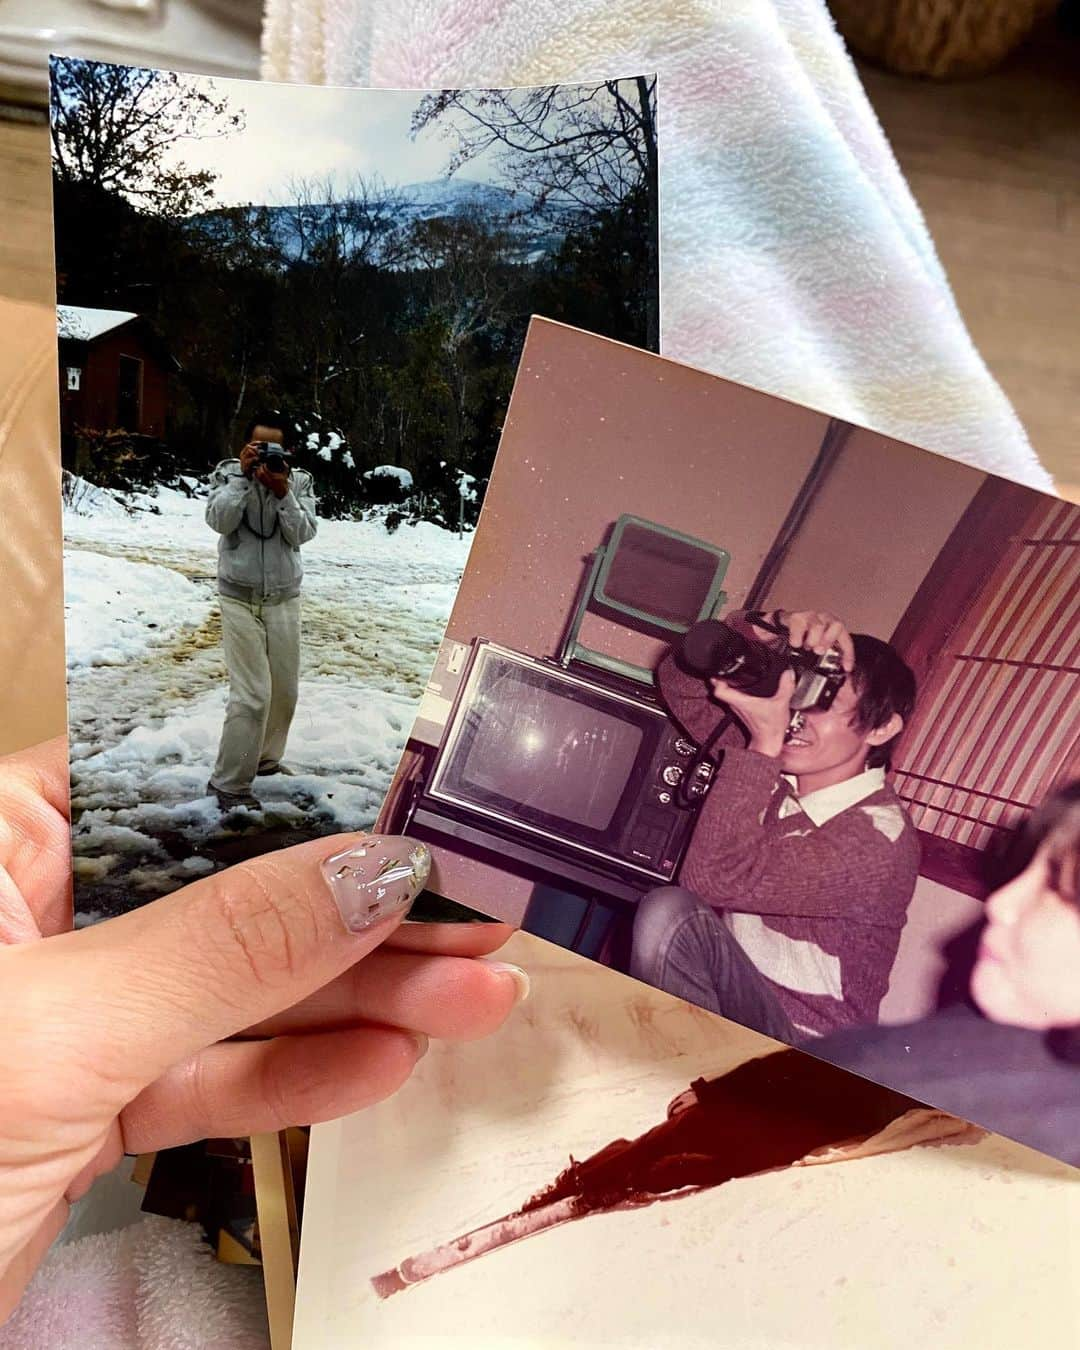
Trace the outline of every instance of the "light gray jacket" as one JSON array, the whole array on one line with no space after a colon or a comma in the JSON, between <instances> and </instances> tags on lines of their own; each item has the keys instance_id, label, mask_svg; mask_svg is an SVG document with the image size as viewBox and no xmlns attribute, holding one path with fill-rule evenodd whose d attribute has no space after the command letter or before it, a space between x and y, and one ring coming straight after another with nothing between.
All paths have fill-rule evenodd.
<instances>
[{"instance_id":1,"label":"light gray jacket","mask_svg":"<svg viewBox=\"0 0 1080 1350\"><path fill-rule=\"evenodd\" d=\"M205 516L208 525L220 535L218 546L218 589L223 596L255 602L276 602L299 595L303 570L300 548L317 534L317 518L312 476L304 469L292 468L289 491L280 500L268 489L243 475L238 458L220 462L212 472Z\"/></svg>"}]
</instances>

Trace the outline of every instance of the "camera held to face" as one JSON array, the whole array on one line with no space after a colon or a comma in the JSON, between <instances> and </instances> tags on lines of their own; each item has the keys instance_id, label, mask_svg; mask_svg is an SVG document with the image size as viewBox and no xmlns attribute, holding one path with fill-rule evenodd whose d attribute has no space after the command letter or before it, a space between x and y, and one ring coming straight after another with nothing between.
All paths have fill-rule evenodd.
<instances>
[{"instance_id":1,"label":"camera held to face","mask_svg":"<svg viewBox=\"0 0 1080 1350\"><path fill-rule=\"evenodd\" d=\"M789 668L795 672L796 682L790 705L792 712L829 708L846 679L840 652L834 648L823 654L792 647L788 642L786 628L769 622L760 614L746 615L749 622L775 635L771 642L754 640L724 621L706 620L693 625L683 636L675 651L676 663L687 673L704 679L721 678L744 693L767 698L776 693L782 673Z\"/></svg>"},{"instance_id":2,"label":"camera held to face","mask_svg":"<svg viewBox=\"0 0 1080 1350\"><path fill-rule=\"evenodd\" d=\"M281 447L270 442L261 441L254 443L257 448L257 454L253 467L265 466L269 472L276 474L289 473L288 461Z\"/></svg>"}]
</instances>

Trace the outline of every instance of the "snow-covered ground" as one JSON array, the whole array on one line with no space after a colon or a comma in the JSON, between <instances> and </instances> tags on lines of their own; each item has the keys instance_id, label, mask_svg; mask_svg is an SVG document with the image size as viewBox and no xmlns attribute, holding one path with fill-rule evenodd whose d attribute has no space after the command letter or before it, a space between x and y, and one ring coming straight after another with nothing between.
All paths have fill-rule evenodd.
<instances>
[{"instance_id":1,"label":"snow-covered ground","mask_svg":"<svg viewBox=\"0 0 1080 1350\"><path fill-rule=\"evenodd\" d=\"M203 522L204 501L165 488L153 499L138 497L134 514L103 492L83 492L65 515L65 553L77 908L83 913L110 913L168 890L235 858L308 837L371 825L403 747L466 561L470 542L426 522L387 533L380 521L322 521L316 539L305 547L304 625L300 698L286 757L296 776L257 779L263 811L223 816L205 786L215 755L227 693L215 585L216 537Z\"/></svg>"}]
</instances>

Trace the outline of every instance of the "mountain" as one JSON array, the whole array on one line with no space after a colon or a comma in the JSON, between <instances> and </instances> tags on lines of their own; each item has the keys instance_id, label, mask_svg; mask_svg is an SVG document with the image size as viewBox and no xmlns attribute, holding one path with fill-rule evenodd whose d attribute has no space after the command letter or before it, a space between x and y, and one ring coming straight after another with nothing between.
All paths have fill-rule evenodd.
<instances>
[{"instance_id":1,"label":"mountain","mask_svg":"<svg viewBox=\"0 0 1080 1350\"><path fill-rule=\"evenodd\" d=\"M549 209L536 210L529 195L488 183L456 178L413 183L388 190L385 230L408 228L413 222L459 218L476 211L505 229L514 241L515 262L536 262L559 247L566 232L565 217ZM272 239L285 256L294 261L302 257L342 215L343 202L307 204L299 214L296 207L255 205L210 209L188 218L198 230L221 238L238 214L252 222L265 213Z\"/></svg>"}]
</instances>

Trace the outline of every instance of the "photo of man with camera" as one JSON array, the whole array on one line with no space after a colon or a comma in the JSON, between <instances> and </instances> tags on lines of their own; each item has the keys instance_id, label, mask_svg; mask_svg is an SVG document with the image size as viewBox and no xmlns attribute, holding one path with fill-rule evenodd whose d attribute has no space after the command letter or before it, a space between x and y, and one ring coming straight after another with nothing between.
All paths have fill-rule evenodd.
<instances>
[{"instance_id":1,"label":"photo of man with camera","mask_svg":"<svg viewBox=\"0 0 1080 1350\"><path fill-rule=\"evenodd\" d=\"M260 807L251 787L256 776L290 772L282 760L297 701L300 664L302 548L318 532L312 475L291 465L288 422L275 412L262 412L248 422L239 458L225 459L213 470L205 516L207 524L218 534L218 581L224 653L229 682L229 696L217 759L208 786L223 810Z\"/></svg>"},{"instance_id":2,"label":"photo of man with camera","mask_svg":"<svg viewBox=\"0 0 1080 1350\"><path fill-rule=\"evenodd\" d=\"M851 634L840 620L825 611L744 613L697 625L662 658L657 671L658 690L674 719L707 754L717 742L724 747L700 812L677 885L658 888L644 896L636 911L630 970L639 979L789 1043L877 1021L918 874L919 846L916 831L886 778L892 748L915 707L915 677L891 645L866 634ZM733 718L744 733L730 744Z\"/></svg>"}]
</instances>

